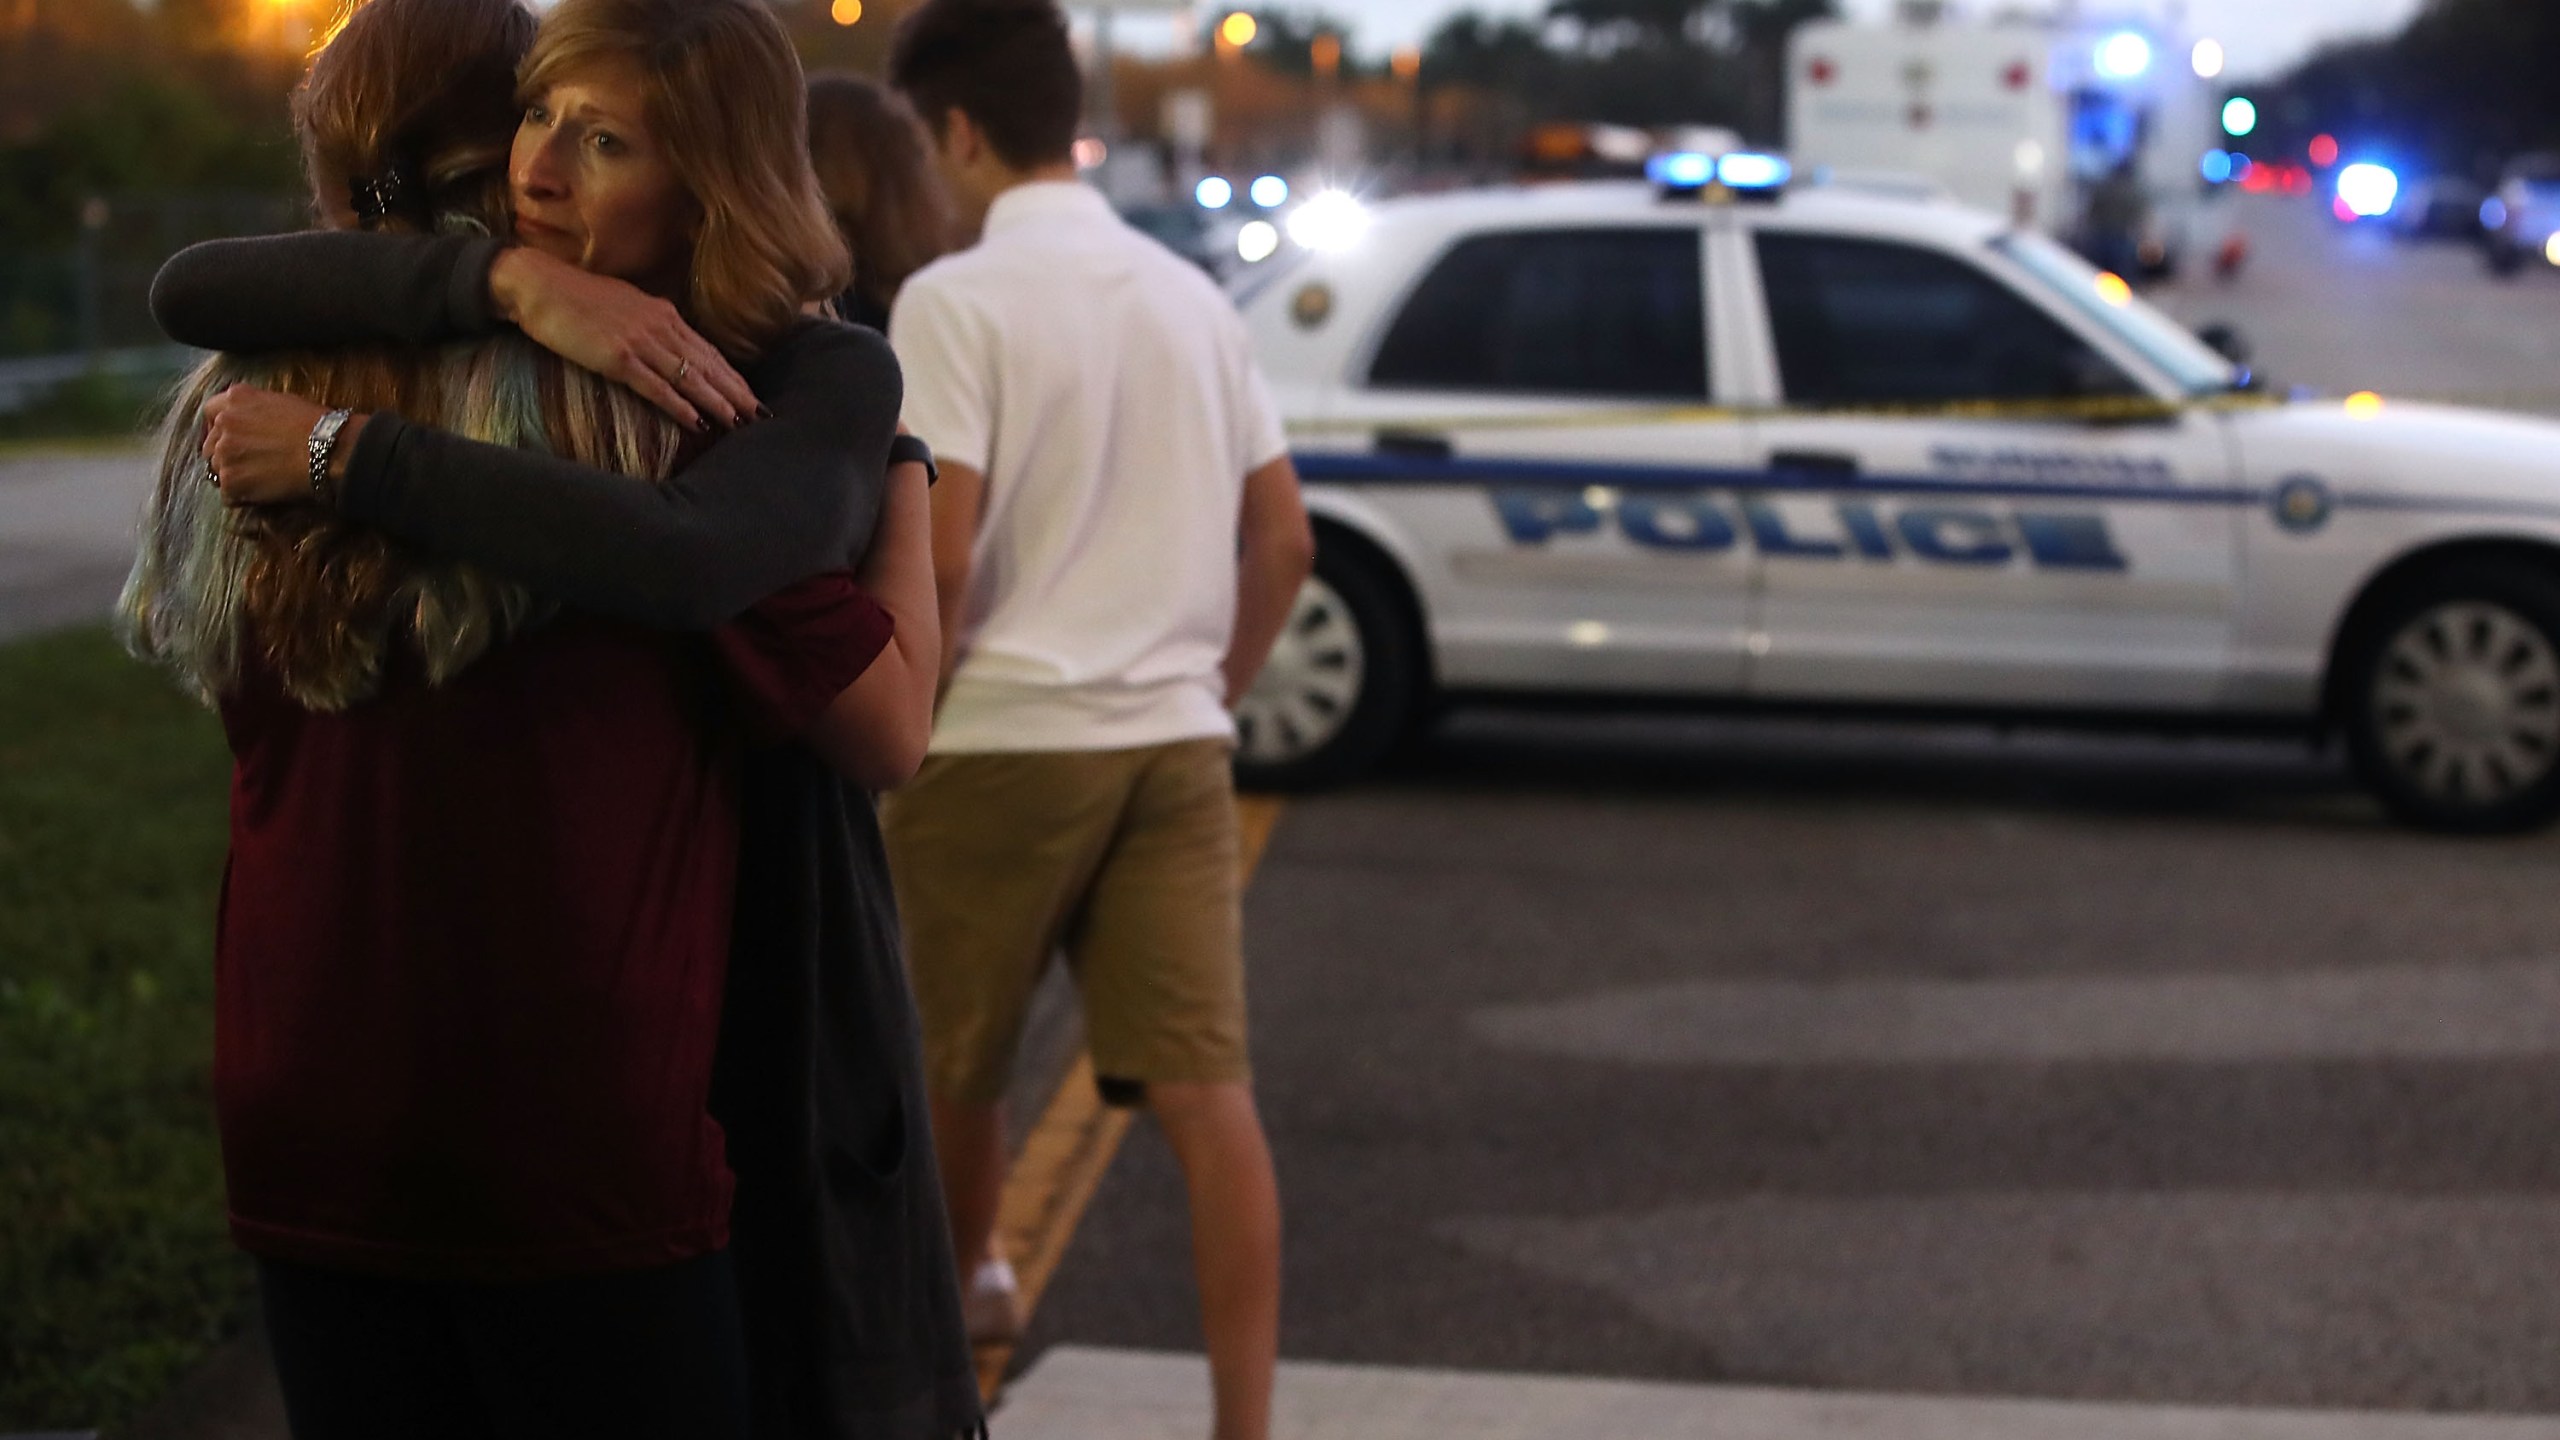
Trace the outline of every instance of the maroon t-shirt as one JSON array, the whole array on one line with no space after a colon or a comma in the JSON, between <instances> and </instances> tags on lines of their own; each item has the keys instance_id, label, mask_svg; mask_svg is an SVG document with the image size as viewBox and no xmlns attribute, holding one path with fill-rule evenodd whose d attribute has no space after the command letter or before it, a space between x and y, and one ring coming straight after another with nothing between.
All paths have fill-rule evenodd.
<instances>
[{"instance_id":1,"label":"maroon t-shirt","mask_svg":"<svg viewBox=\"0 0 2560 1440\"><path fill-rule=\"evenodd\" d=\"M706 1100L727 955L737 852L736 757L742 743L797 734L878 655L891 633L887 615L842 574L796 586L706 641L571 613L502 646L441 689L426 686L413 661L392 671L378 698L338 715L305 711L252 666L221 711L234 754L232 833L217 939L216 1097L235 1239L259 1256L391 1275L497 1282L663 1265L725 1246L731 1180Z\"/></svg>"}]
</instances>

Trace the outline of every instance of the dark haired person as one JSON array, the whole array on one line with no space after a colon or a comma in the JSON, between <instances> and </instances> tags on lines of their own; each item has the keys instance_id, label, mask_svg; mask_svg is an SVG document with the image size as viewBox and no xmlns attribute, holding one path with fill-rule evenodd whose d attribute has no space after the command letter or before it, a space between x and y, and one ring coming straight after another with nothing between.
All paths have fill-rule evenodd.
<instances>
[{"instance_id":1,"label":"dark haired person","mask_svg":"<svg viewBox=\"0 0 2560 1440\"><path fill-rule=\"evenodd\" d=\"M885 331L894 299L908 278L953 247L955 220L929 141L911 107L894 91L864 76L829 72L811 77L808 90L809 152L827 207L854 257L854 280L838 302L841 315L853 323Z\"/></svg>"},{"instance_id":2,"label":"dark haired person","mask_svg":"<svg viewBox=\"0 0 2560 1440\"><path fill-rule=\"evenodd\" d=\"M1071 163L1082 93L1065 21L1049 0L929 0L900 27L891 74L924 119L975 244L910 278L893 311L891 338L908 372L908 420L945 461L933 515L947 685L926 767L884 817L926 1035L928 1075L954 1230L979 1334L1000 1334L1020 1324L992 1233L1004 1165L999 1110L1029 994L1047 957L1063 943L1082 989L1094 1061L1110 1099L1144 1106L1161 1124L1186 1175L1221 1440L1256 1440L1267 1433L1280 1301L1277 1189L1248 1074L1229 708L1259 671L1312 562L1313 542L1278 417L1233 306L1199 271L1121 222Z\"/></svg>"}]
</instances>

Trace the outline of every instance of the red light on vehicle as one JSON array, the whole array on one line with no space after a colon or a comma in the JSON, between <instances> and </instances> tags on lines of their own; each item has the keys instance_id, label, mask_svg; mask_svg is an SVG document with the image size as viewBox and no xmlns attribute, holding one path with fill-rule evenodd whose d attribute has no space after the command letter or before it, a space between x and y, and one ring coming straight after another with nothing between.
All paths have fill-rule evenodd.
<instances>
[{"instance_id":1,"label":"red light on vehicle","mask_svg":"<svg viewBox=\"0 0 2560 1440\"><path fill-rule=\"evenodd\" d=\"M2278 188L2281 179L2280 166L2258 164L2250 167L2241 177L2239 182L2244 193L2263 194Z\"/></svg>"},{"instance_id":2,"label":"red light on vehicle","mask_svg":"<svg viewBox=\"0 0 2560 1440\"><path fill-rule=\"evenodd\" d=\"M2288 195L2309 195L2314 187L2312 178L2308 170L2298 165L2283 166L2282 178L2282 192Z\"/></svg>"},{"instance_id":3,"label":"red light on vehicle","mask_svg":"<svg viewBox=\"0 0 2560 1440\"><path fill-rule=\"evenodd\" d=\"M2317 135L2310 141L2307 152L2310 160L2317 167L2326 168L2336 164L2340 154L2340 143L2332 136L2324 133Z\"/></svg>"}]
</instances>

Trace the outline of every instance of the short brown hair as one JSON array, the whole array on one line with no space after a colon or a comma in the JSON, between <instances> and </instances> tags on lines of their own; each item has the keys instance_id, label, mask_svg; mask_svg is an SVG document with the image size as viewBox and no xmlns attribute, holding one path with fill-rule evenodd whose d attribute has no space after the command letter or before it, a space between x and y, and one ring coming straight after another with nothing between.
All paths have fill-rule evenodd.
<instances>
[{"instance_id":1,"label":"short brown hair","mask_svg":"<svg viewBox=\"0 0 2560 1440\"><path fill-rule=\"evenodd\" d=\"M1053 0L929 0L902 21L892 52L890 75L938 136L951 110L958 109L984 131L999 158L1019 171L1051 164L1070 158L1082 117L1083 85L1065 18Z\"/></svg>"},{"instance_id":2,"label":"short brown hair","mask_svg":"<svg viewBox=\"0 0 2560 1440\"><path fill-rule=\"evenodd\" d=\"M629 58L643 73L645 120L703 214L684 315L697 330L734 357L757 355L795 321L805 304L837 297L850 281L850 258L823 203L806 151L805 79L787 31L761 0L563 0L544 19L520 81L523 96L536 97L564 77L609 56Z\"/></svg>"},{"instance_id":3,"label":"short brown hair","mask_svg":"<svg viewBox=\"0 0 2560 1440\"><path fill-rule=\"evenodd\" d=\"M912 108L895 93L866 77L834 72L812 77L809 87L809 139L812 161L829 209L854 254L854 292L885 310L909 277L953 247L956 224L953 207L933 163L928 140Z\"/></svg>"}]
</instances>

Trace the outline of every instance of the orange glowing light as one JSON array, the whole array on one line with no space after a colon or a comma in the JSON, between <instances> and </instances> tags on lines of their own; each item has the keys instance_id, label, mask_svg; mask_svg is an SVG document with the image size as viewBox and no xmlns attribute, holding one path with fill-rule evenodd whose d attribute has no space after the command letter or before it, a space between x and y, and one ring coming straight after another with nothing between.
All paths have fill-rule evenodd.
<instances>
[{"instance_id":1,"label":"orange glowing light","mask_svg":"<svg viewBox=\"0 0 2560 1440\"><path fill-rule=\"evenodd\" d=\"M2349 396L2344 403L2346 414L2357 419L2370 419L2379 415L2384 407L2384 400L2378 393L2371 391L2361 391Z\"/></svg>"},{"instance_id":2,"label":"orange glowing light","mask_svg":"<svg viewBox=\"0 0 2560 1440\"><path fill-rule=\"evenodd\" d=\"M2308 157L2315 167L2326 168L2335 164L2340 154L2340 145L2334 136L2323 133L2315 136L2309 143L2307 150Z\"/></svg>"},{"instance_id":3,"label":"orange glowing light","mask_svg":"<svg viewBox=\"0 0 2560 1440\"><path fill-rule=\"evenodd\" d=\"M1240 50L1252 44L1259 33L1259 23L1251 13L1238 11L1227 16L1219 28L1219 38L1231 48Z\"/></svg>"},{"instance_id":4,"label":"orange glowing light","mask_svg":"<svg viewBox=\"0 0 2560 1440\"><path fill-rule=\"evenodd\" d=\"M2112 272L2101 272L2095 282L2095 288L2101 299L2111 306L2122 307L2130 305L2134 297L2133 289L2127 280Z\"/></svg>"},{"instance_id":5,"label":"orange glowing light","mask_svg":"<svg viewBox=\"0 0 2560 1440\"><path fill-rule=\"evenodd\" d=\"M1400 79L1411 81L1420 75L1423 59L1421 51L1417 47L1405 46L1398 49L1392 54L1391 65L1394 74Z\"/></svg>"},{"instance_id":6,"label":"orange glowing light","mask_svg":"<svg viewBox=\"0 0 2560 1440\"><path fill-rule=\"evenodd\" d=\"M1342 61L1343 47L1341 39L1335 35L1327 33L1318 35L1311 44L1310 55L1313 66L1320 75L1330 78L1338 73Z\"/></svg>"},{"instance_id":7,"label":"orange glowing light","mask_svg":"<svg viewBox=\"0 0 2560 1440\"><path fill-rule=\"evenodd\" d=\"M831 17L838 26L848 27L855 25L863 18L864 10L862 0L834 0L831 10Z\"/></svg>"}]
</instances>

